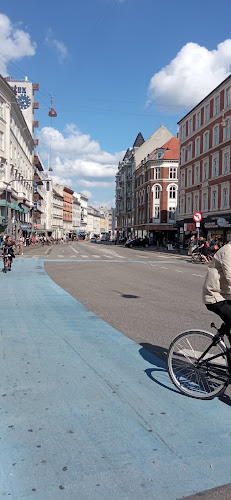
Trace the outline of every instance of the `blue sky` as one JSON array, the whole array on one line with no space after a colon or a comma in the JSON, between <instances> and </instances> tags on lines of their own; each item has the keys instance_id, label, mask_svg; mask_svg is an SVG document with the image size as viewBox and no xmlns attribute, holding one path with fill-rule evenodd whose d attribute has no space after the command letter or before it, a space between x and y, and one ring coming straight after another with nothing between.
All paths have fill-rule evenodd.
<instances>
[{"instance_id":1,"label":"blue sky","mask_svg":"<svg viewBox=\"0 0 231 500\"><path fill-rule=\"evenodd\" d=\"M11 75L14 79L27 77L40 85L40 91L35 94L41 106L34 117L41 123L37 133L40 139L39 152L45 162L50 143L54 180L65 182L76 191L85 191L89 196L89 203L96 206L114 203L116 169L124 151L131 146L140 130L146 140L162 123L176 136L177 130L177 121L230 73L231 57L231 40L230 25L231 5L229 0L222 1L218 17L217 1L209 0L188 2L182 0L159 2L152 0L68 0L62 3L42 0L35 2L25 0L21 2L10 2L0 11L0 71L4 76ZM52 122L48 116L49 106L49 94L54 94L54 106L58 115Z\"/></svg>"}]
</instances>

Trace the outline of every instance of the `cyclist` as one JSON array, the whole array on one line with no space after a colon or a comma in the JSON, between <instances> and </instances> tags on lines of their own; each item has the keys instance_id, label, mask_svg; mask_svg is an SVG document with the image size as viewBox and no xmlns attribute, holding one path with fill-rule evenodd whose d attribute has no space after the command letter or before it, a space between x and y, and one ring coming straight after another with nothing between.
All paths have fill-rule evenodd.
<instances>
[{"instance_id":1,"label":"cyclist","mask_svg":"<svg viewBox=\"0 0 231 500\"><path fill-rule=\"evenodd\" d=\"M203 300L208 310L212 311L220 317L223 321L225 325L221 325L220 331L227 334L229 336L231 325L231 241L218 250L215 254L212 261L209 265L203 288Z\"/></svg>"},{"instance_id":2,"label":"cyclist","mask_svg":"<svg viewBox=\"0 0 231 500\"><path fill-rule=\"evenodd\" d=\"M14 249L15 245L15 241L13 241L11 236L8 236L5 240L2 248L3 250L3 255L8 255L10 263L9 270L11 270L12 260L14 257L15 259Z\"/></svg>"}]
</instances>

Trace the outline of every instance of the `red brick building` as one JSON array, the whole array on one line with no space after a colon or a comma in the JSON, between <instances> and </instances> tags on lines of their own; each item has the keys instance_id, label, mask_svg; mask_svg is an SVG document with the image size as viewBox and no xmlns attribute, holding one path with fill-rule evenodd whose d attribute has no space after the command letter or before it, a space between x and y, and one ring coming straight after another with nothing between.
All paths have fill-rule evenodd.
<instances>
[{"instance_id":1,"label":"red brick building","mask_svg":"<svg viewBox=\"0 0 231 500\"><path fill-rule=\"evenodd\" d=\"M135 171L135 224L134 226L135 234L142 237L148 236L151 243L162 243L164 238L167 241L174 242L177 231L176 224L177 193L178 189L178 172L179 140L173 137L161 147L156 149L155 151L142 161Z\"/></svg>"},{"instance_id":2,"label":"red brick building","mask_svg":"<svg viewBox=\"0 0 231 500\"><path fill-rule=\"evenodd\" d=\"M180 243L183 244L196 229L192 214L197 211L201 212L203 216L200 231L203 236L208 238L212 236L219 237L224 241L231 238L231 222L230 161L231 129L231 76L229 76L186 115L179 121L180 131L179 135L180 141L180 159L179 192L178 220Z\"/></svg>"}]
</instances>

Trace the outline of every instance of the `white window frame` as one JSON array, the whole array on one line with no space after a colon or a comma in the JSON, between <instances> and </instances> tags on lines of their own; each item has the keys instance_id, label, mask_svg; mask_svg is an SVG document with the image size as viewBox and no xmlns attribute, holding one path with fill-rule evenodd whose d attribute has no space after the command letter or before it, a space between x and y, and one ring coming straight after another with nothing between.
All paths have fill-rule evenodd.
<instances>
[{"instance_id":1,"label":"white window frame","mask_svg":"<svg viewBox=\"0 0 231 500\"><path fill-rule=\"evenodd\" d=\"M196 165L195 163L194 170L194 184L196 185L200 183L200 165L198 162ZM198 172L198 176L197 174Z\"/></svg>"},{"instance_id":2,"label":"white window frame","mask_svg":"<svg viewBox=\"0 0 231 500\"><path fill-rule=\"evenodd\" d=\"M4 103L0 98L0 118L4 119Z\"/></svg>"},{"instance_id":3,"label":"white window frame","mask_svg":"<svg viewBox=\"0 0 231 500\"><path fill-rule=\"evenodd\" d=\"M157 220L160 220L160 205L154 205L154 209L153 218Z\"/></svg>"},{"instance_id":4,"label":"white window frame","mask_svg":"<svg viewBox=\"0 0 231 500\"><path fill-rule=\"evenodd\" d=\"M191 214L192 212L192 195L190 192L188 195L187 193L186 200L186 212L187 214Z\"/></svg>"},{"instance_id":5,"label":"white window frame","mask_svg":"<svg viewBox=\"0 0 231 500\"><path fill-rule=\"evenodd\" d=\"M225 99L226 107L230 106L231 104L231 86L230 86L226 88L225 93Z\"/></svg>"},{"instance_id":6,"label":"white window frame","mask_svg":"<svg viewBox=\"0 0 231 500\"><path fill-rule=\"evenodd\" d=\"M4 151L4 135L3 131L0 131L0 150L3 151Z\"/></svg>"},{"instance_id":7,"label":"white window frame","mask_svg":"<svg viewBox=\"0 0 231 500\"><path fill-rule=\"evenodd\" d=\"M225 119L226 123L226 127L224 127L223 132L223 139L224 141L230 139L231 135L231 118L229 117Z\"/></svg>"},{"instance_id":8,"label":"white window frame","mask_svg":"<svg viewBox=\"0 0 231 500\"><path fill-rule=\"evenodd\" d=\"M204 191L202 191L202 212L204 212L208 211L208 190Z\"/></svg>"},{"instance_id":9,"label":"white window frame","mask_svg":"<svg viewBox=\"0 0 231 500\"><path fill-rule=\"evenodd\" d=\"M187 187L192 186L192 167L188 167L187 170Z\"/></svg>"},{"instance_id":10,"label":"white window frame","mask_svg":"<svg viewBox=\"0 0 231 500\"><path fill-rule=\"evenodd\" d=\"M216 116L218 113L219 115L220 109L220 94L216 96L215 95L213 102L213 111L214 111L213 115Z\"/></svg>"},{"instance_id":11,"label":"white window frame","mask_svg":"<svg viewBox=\"0 0 231 500\"><path fill-rule=\"evenodd\" d=\"M188 135L191 135L193 132L193 118L190 118L188 121Z\"/></svg>"},{"instance_id":12,"label":"white window frame","mask_svg":"<svg viewBox=\"0 0 231 500\"><path fill-rule=\"evenodd\" d=\"M206 159L203 161L202 180L203 181L208 181L209 177L209 163L208 159ZM205 174L206 172L206 176Z\"/></svg>"},{"instance_id":13,"label":"white window frame","mask_svg":"<svg viewBox=\"0 0 231 500\"><path fill-rule=\"evenodd\" d=\"M186 137L186 124L185 122L182 126L182 139L185 139Z\"/></svg>"},{"instance_id":14,"label":"white window frame","mask_svg":"<svg viewBox=\"0 0 231 500\"><path fill-rule=\"evenodd\" d=\"M230 147L226 148L222 151L222 173L225 174L229 173L230 171Z\"/></svg>"},{"instance_id":15,"label":"white window frame","mask_svg":"<svg viewBox=\"0 0 231 500\"><path fill-rule=\"evenodd\" d=\"M153 189L154 195L154 200L160 200L160 196L161 190L160 186L158 184L154 186L154 191Z\"/></svg>"},{"instance_id":16,"label":"white window frame","mask_svg":"<svg viewBox=\"0 0 231 500\"><path fill-rule=\"evenodd\" d=\"M218 209L218 186L213 185L211 188L211 211L219 210ZM215 193L215 198L214 196Z\"/></svg>"},{"instance_id":17,"label":"white window frame","mask_svg":"<svg viewBox=\"0 0 231 500\"><path fill-rule=\"evenodd\" d=\"M159 180L161 177L161 168L159 167L154 167L154 180Z\"/></svg>"},{"instance_id":18,"label":"white window frame","mask_svg":"<svg viewBox=\"0 0 231 500\"><path fill-rule=\"evenodd\" d=\"M169 167L169 179L177 179L177 167Z\"/></svg>"},{"instance_id":19,"label":"white window frame","mask_svg":"<svg viewBox=\"0 0 231 500\"><path fill-rule=\"evenodd\" d=\"M210 119L210 103L207 103L204 107L204 120L206 124Z\"/></svg>"},{"instance_id":20,"label":"white window frame","mask_svg":"<svg viewBox=\"0 0 231 500\"><path fill-rule=\"evenodd\" d=\"M219 175L219 154L214 154L216 155L212 155L212 177L218 177Z\"/></svg>"},{"instance_id":21,"label":"white window frame","mask_svg":"<svg viewBox=\"0 0 231 500\"><path fill-rule=\"evenodd\" d=\"M176 200L177 198L177 189L176 185L172 185L168 186L168 194L169 200Z\"/></svg>"},{"instance_id":22,"label":"white window frame","mask_svg":"<svg viewBox=\"0 0 231 500\"><path fill-rule=\"evenodd\" d=\"M191 161L192 159L192 142L190 142L187 146L187 161Z\"/></svg>"},{"instance_id":23,"label":"white window frame","mask_svg":"<svg viewBox=\"0 0 231 500\"><path fill-rule=\"evenodd\" d=\"M201 124L201 110L200 110L196 112L196 130L200 128Z\"/></svg>"},{"instance_id":24,"label":"white window frame","mask_svg":"<svg viewBox=\"0 0 231 500\"><path fill-rule=\"evenodd\" d=\"M182 184L180 184L182 189L186 188L185 187L185 170L183 170L180 175L180 183Z\"/></svg>"},{"instance_id":25,"label":"white window frame","mask_svg":"<svg viewBox=\"0 0 231 500\"><path fill-rule=\"evenodd\" d=\"M208 130L204 132L203 137L203 152L205 152L209 150L209 132Z\"/></svg>"},{"instance_id":26,"label":"white window frame","mask_svg":"<svg viewBox=\"0 0 231 500\"><path fill-rule=\"evenodd\" d=\"M218 146L219 144L219 126L220 125L216 124L213 129L213 147Z\"/></svg>"},{"instance_id":27,"label":"white window frame","mask_svg":"<svg viewBox=\"0 0 231 500\"><path fill-rule=\"evenodd\" d=\"M225 183L221 183L221 207L219 207L223 210L229 209L230 207L229 202L229 198L230 190L229 183L227 182ZM224 197L224 193L226 192L226 197Z\"/></svg>"},{"instance_id":28,"label":"white window frame","mask_svg":"<svg viewBox=\"0 0 231 500\"><path fill-rule=\"evenodd\" d=\"M195 140L195 156L199 156L200 154L200 137L198 136Z\"/></svg>"},{"instance_id":29,"label":"white window frame","mask_svg":"<svg viewBox=\"0 0 231 500\"><path fill-rule=\"evenodd\" d=\"M184 146L181 150L181 164L184 164L185 162L185 151L186 151Z\"/></svg>"},{"instance_id":30,"label":"white window frame","mask_svg":"<svg viewBox=\"0 0 231 500\"><path fill-rule=\"evenodd\" d=\"M181 196L183 197L180 197L180 208L179 206L180 210L180 215L184 215L185 213L185 196Z\"/></svg>"},{"instance_id":31,"label":"white window frame","mask_svg":"<svg viewBox=\"0 0 231 500\"><path fill-rule=\"evenodd\" d=\"M195 212L199 211L199 191L194 191L193 194L193 212Z\"/></svg>"}]
</instances>

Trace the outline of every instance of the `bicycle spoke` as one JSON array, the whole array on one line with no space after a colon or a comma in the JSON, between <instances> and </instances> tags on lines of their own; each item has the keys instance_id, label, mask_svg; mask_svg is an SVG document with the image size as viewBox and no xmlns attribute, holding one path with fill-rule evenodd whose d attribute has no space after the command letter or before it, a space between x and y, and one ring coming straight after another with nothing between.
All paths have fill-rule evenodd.
<instances>
[{"instance_id":1,"label":"bicycle spoke","mask_svg":"<svg viewBox=\"0 0 231 500\"><path fill-rule=\"evenodd\" d=\"M229 381L229 375L227 358L224 344L220 342L214 345L212 341L214 336L208 332L194 331L182 333L171 345L168 356L168 368L170 377L176 386L183 392L194 397L205 399L213 397L224 389ZM199 358L203 360L198 362Z\"/></svg>"}]
</instances>

